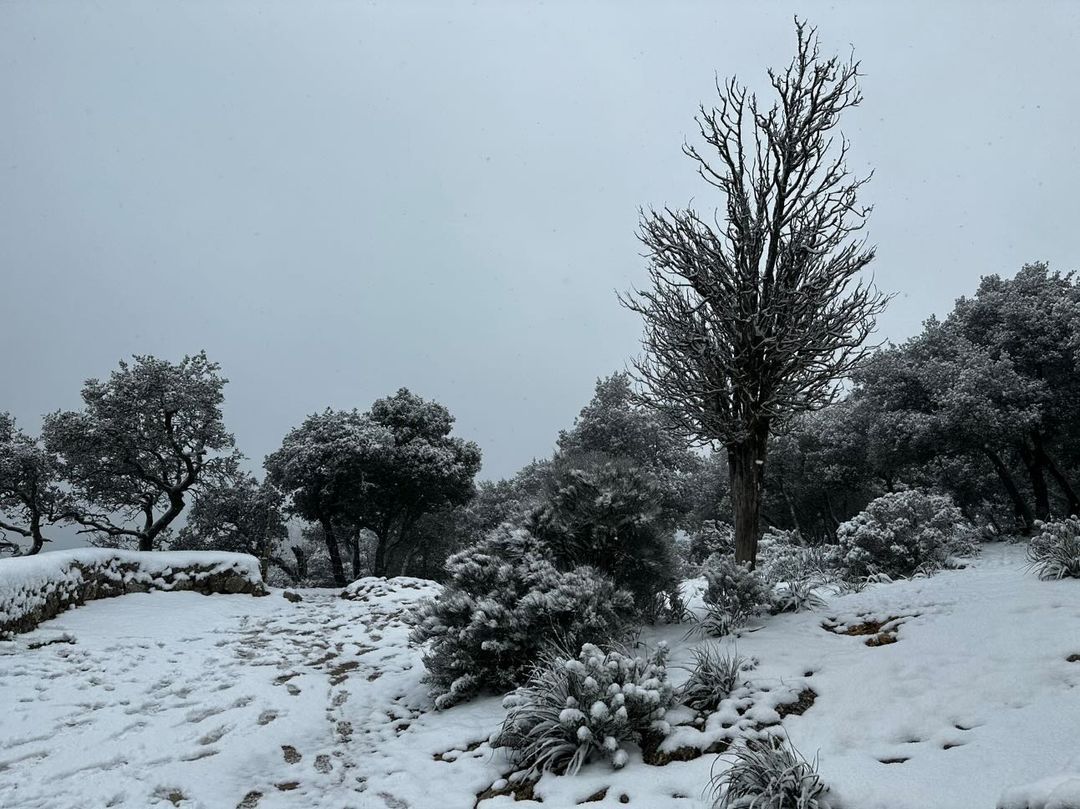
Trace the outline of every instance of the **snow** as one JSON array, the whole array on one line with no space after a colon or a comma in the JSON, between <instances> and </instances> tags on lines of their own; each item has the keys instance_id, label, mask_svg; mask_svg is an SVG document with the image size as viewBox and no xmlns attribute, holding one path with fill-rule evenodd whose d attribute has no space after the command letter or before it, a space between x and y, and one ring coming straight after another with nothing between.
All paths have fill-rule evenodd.
<instances>
[{"instance_id":1,"label":"snow","mask_svg":"<svg viewBox=\"0 0 1080 809\"><path fill-rule=\"evenodd\" d=\"M405 809L473 808L480 794L510 773L510 765L487 741L504 717L500 697L485 697L436 713L424 684L420 650L408 647L406 611L438 590L430 581L366 580L350 588L357 601L328 591L300 590L302 602L237 595L203 596L189 592L136 594L90 603L0 645L0 688L7 710L0 714L0 806L59 809L90 806L272 809L278 807ZM767 617L737 640L738 653L758 659L748 687L734 695L702 729L682 724L667 745L706 744L747 724L777 720L776 706L809 688L818 696L804 714L786 716L782 726L804 756L819 756L820 771L847 809L952 809L999 806L1003 809L1075 809L1080 803L1080 663L1067 660L1080 652L1080 582L1042 582L1025 570L1024 547L995 543L968 567L921 579L874 585L861 593L833 598L817 612ZM563 809L607 790L594 807L630 806L703 809L711 769L725 766L714 754L652 767L633 748L622 770L598 761L572 777L545 776L534 790L543 803L500 796L479 801L478 809ZM684 641L685 626L645 630L646 642L668 641L672 679L679 682L699 640ZM868 647L867 637L830 632L870 620L891 621L897 642ZM675 725L690 714L672 709L666 718Z\"/></svg>"},{"instance_id":2,"label":"snow","mask_svg":"<svg viewBox=\"0 0 1080 809\"><path fill-rule=\"evenodd\" d=\"M143 552L103 549L79 549L0 559L0 629L28 615L45 605L50 596L59 597L63 600L75 600L90 571L112 582L134 583L154 589L169 590L188 582L230 573L253 584L262 584L258 560L246 554L215 552Z\"/></svg>"}]
</instances>

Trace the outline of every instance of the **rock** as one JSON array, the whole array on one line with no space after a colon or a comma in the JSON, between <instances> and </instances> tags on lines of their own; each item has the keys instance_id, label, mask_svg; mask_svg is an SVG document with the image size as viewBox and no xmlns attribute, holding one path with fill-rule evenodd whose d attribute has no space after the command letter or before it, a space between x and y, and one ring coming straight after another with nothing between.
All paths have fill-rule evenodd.
<instances>
[{"instance_id":1,"label":"rock","mask_svg":"<svg viewBox=\"0 0 1080 809\"><path fill-rule=\"evenodd\" d=\"M282 594L285 599L293 603L298 603L304 601L301 595L293 591L285 590Z\"/></svg>"}]
</instances>

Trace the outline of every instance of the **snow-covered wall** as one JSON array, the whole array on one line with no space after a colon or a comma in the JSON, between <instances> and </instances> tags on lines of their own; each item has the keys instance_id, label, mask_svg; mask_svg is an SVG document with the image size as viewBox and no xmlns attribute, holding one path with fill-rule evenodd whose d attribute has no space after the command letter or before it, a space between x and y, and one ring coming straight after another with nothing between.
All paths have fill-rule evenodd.
<instances>
[{"instance_id":1,"label":"snow-covered wall","mask_svg":"<svg viewBox=\"0 0 1080 809\"><path fill-rule=\"evenodd\" d=\"M192 590L206 594L223 593L266 594L257 559L249 555L218 552L144 552L98 549L79 549L0 560L0 638L27 631L68 608L95 599L151 590Z\"/></svg>"}]
</instances>

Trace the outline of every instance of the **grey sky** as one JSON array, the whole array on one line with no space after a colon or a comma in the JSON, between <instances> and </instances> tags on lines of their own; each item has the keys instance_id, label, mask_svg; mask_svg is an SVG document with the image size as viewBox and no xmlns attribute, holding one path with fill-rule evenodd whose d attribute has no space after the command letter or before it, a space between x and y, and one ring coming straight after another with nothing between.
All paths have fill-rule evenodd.
<instances>
[{"instance_id":1,"label":"grey sky","mask_svg":"<svg viewBox=\"0 0 1080 809\"><path fill-rule=\"evenodd\" d=\"M617 305L614 292L645 278L635 232L639 204L716 204L679 150L699 101L712 101L714 75L736 74L761 88L765 65L785 63L792 49L791 15L798 9L820 28L825 50L855 49L865 72L864 105L846 120L854 168L877 170L864 198L876 205L869 234L878 247L876 282L898 296L880 322L880 336L900 340L990 272L1011 273L1026 260L1045 259L1062 269L1078 268L1077 216L1080 5L1064 3L636 4L625 3L99 2L62 3L0 2L0 334L0 406L35 431L44 411L77 406L82 379L107 374L126 354L149 353L173 359L204 347L226 370L228 423L255 466L305 414L327 407L361 407L403 385L450 406L461 434L481 444L486 478L504 476L543 454L588 398L596 377L620 368L637 349L638 321Z\"/></svg>"}]
</instances>

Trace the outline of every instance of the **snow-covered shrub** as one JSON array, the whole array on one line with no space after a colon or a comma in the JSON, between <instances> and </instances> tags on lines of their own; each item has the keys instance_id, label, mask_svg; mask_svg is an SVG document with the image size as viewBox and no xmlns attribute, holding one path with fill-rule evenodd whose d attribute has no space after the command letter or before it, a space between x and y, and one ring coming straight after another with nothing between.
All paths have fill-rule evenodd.
<instances>
[{"instance_id":1,"label":"snow-covered shrub","mask_svg":"<svg viewBox=\"0 0 1080 809\"><path fill-rule=\"evenodd\" d=\"M1042 580L1069 578L1080 578L1080 518L1069 517L1061 521L1037 522L1040 533L1031 539L1028 551L1028 556L1031 567Z\"/></svg>"},{"instance_id":2,"label":"snow-covered shrub","mask_svg":"<svg viewBox=\"0 0 1080 809\"><path fill-rule=\"evenodd\" d=\"M716 555L708 559L703 573L708 583L704 598L706 605L715 605L735 616L748 617L760 612L769 602L769 596L766 588L759 575L748 567L735 562L733 557Z\"/></svg>"},{"instance_id":3,"label":"snow-covered shrub","mask_svg":"<svg viewBox=\"0 0 1080 809\"><path fill-rule=\"evenodd\" d=\"M918 489L889 493L871 501L863 512L838 527L837 535L848 575L860 577L875 573L884 573L890 576L911 576L918 572L930 573L944 565L949 557L976 553L978 548L974 532L948 495L929 493Z\"/></svg>"},{"instance_id":4,"label":"snow-covered shrub","mask_svg":"<svg viewBox=\"0 0 1080 809\"><path fill-rule=\"evenodd\" d=\"M831 809L828 799L829 789L818 774L816 759L809 763L787 741L771 737L761 741L751 740L734 751L735 760L729 768L711 778L713 809Z\"/></svg>"},{"instance_id":5,"label":"snow-covered shrub","mask_svg":"<svg viewBox=\"0 0 1080 809\"><path fill-rule=\"evenodd\" d=\"M550 652L534 670L528 683L503 701L508 712L500 733L492 740L493 747L505 747L528 779L549 771L573 775L595 755L609 759L616 768L622 767L628 760L625 743L639 743L645 731L665 736L671 731L664 719L665 711L674 701L674 690L666 678L667 647L661 643L652 654L642 657L615 650L605 652L593 644L584 644L576 658L570 653Z\"/></svg>"},{"instance_id":6,"label":"snow-covered shrub","mask_svg":"<svg viewBox=\"0 0 1080 809\"><path fill-rule=\"evenodd\" d=\"M752 661L733 652L727 653L712 645L694 651L695 664L687 680L679 691L681 700L689 707L702 712L714 712L723 700L730 696L733 691L743 684L743 674L754 666Z\"/></svg>"},{"instance_id":7,"label":"snow-covered shrub","mask_svg":"<svg viewBox=\"0 0 1080 809\"><path fill-rule=\"evenodd\" d=\"M660 594L670 594L677 600L677 563L673 535L663 509L663 494L656 480L644 470L622 462L608 460L601 463L588 463L585 468L564 468L556 470L551 490L542 506L530 517L528 525L533 534L550 547L559 566L590 565L610 576L619 587L631 593L639 609L645 614L654 607Z\"/></svg>"},{"instance_id":8,"label":"snow-covered shrub","mask_svg":"<svg viewBox=\"0 0 1080 809\"><path fill-rule=\"evenodd\" d=\"M633 613L633 598L592 567L558 570L548 549L525 530L502 526L480 542L450 557L447 562L448 579L440 596L422 606L413 617L412 642L429 644L424 657L428 680L436 690L436 707L447 708L482 689L505 692L525 682L532 667L553 642L577 648L584 642L618 640L625 634L627 617Z\"/></svg>"},{"instance_id":9,"label":"snow-covered shrub","mask_svg":"<svg viewBox=\"0 0 1080 809\"><path fill-rule=\"evenodd\" d=\"M838 577L841 561L840 549L836 546L811 546L787 543L775 543L759 549L756 569L760 577L765 581L773 584L784 582L815 580L820 583L826 583Z\"/></svg>"},{"instance_id":10,"label":"snow-covered shrub","mask_svg":"<svg viewBox=\"0 0 1080 809\"><path fill-rule=\"evenodd\" d=\"M701 528L690 536L689 550L688 554L690 563L696 565L702 565L711 555L733 555L735 548L735 536L734 529L730 524L712 520L707 520L702 523Z\"/></svg>"}]
</instances>

